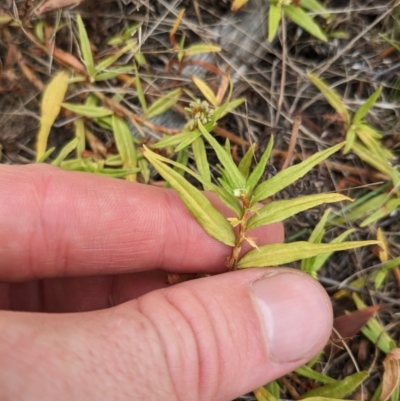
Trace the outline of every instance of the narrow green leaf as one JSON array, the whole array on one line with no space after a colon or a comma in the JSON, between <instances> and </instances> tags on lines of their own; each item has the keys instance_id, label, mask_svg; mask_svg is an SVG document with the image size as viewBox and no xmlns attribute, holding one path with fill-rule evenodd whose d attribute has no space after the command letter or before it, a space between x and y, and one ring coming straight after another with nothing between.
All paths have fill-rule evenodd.
<instances>
[{"instance_id":1,"label":"narrow green leaf","mask_svg":"<svg viewBox=\"0 0 400 401\"><path fill-rule=\"evenodd\" d=\"M47 150L40 159L35 162L39 163L43 163L52 155L56 148L54 147L52 147ZM1 147L0 149L0 154L1 152Z\"/></svg>"},{"instance_id":2,"label":"narrow green leaf","mask_svg":"<svg viewBox=\"0 0 400 401\"><path fill-rule=\"evenodd\" d=\"M274 138L271 134L271 137L267 147L259 161L257 165L251 173L247 181L246 182L246 186L250 194L252 194L258 183L264 173L269 159L271 154L274 142Z\"/></svg>"},{"instance_id":3,"label":"narrow green leaf","mask_svg":"<svg viewBox=\"0 0 400 401\"><path fill-rule=\"evenodd\" d=\"M136 64L134 64L135 76L136 80L135 81L137 95L140 103L142 107L143 113L146 114L147 112L147 104L142 86L140 76Z\"/></svg>"},{"instance_id":4,"label":"narrow green leaf","mask_svg":"<svg viewBox=\"0 0 400 401\"><path fill-rule=\"evenodd\" d=\"M346 137L346 144L343 150L343 154L345 154L349 153L353 146L356 139L356 131L354 126L353 125L347 130Z\"/></svg>"},{"instance_id":5,"label":"narrow green leaf","mask_svg":"<svg viewBox=\"0 0 400 401\"><path fill-rule=\"evenodd\" d=\"M204 143L202 137L198 137L192 144L192 148L197 168L200 174L206 182L211 182L211 174Z\"/></svg>"},{"instance_id":6,"label":"narrow green leaf","mask_svg":"<svg viewBox=\"0 0 400 401\"><path fill-rule=\"evenodd\" d=\"M296 373L302 376L319 382L325 384L333 384L338 382L334 379L330 377L316 371L310 367L306 365L303 366L295 370Z\"/></svg>"},{"instance_id":7,"label":"narrow green leaf","mask_svg":"<svg viewBox=\"0 0 400 401\"><path fill-rule=\"evenodd\" d=\"M246 180L247 180L253 160L256 147L256 144L252 144L247 151L241 160L238 166L238 168L241 173Z\"/></svg>"},{"instance_id":8,"label":"narrow green leaf","mask_svg":"<svg viewBox=\"0 0 400 401\"><path fill-rule=\"evenodd\" d=\"M113 79L117 77L122 74L128 74L132 72L133 68L132 66L124 66L120 67L111 69L110 70L105 72L99 73L96 75L95 80L96 82L100 82Z\"/></svg>"},{"instance_id":9,"label":"narrow green leaf","mask_svg":"<svg viewBox=\"0 0 400 401\"><path fill-rule=\"evenodd\" d=\"M329 16L328 10L317 0L301 0L301 7L310 11L315 12L326 12L326 14L321 15L325 18L328 18Z\"/></svg>"},{"instance_id":10,"label":"narrow green leaf","mask_svg":"<svg viewBox=\"0 0 400 401\"><path fill-rule=\"evenodd\" d=\"M320 27L304 10L299 7L292 5L288 5L284 7L284 12L287 17L299 26L316 38L325 42L327 42L327 38L325 34Z\"/></svg>"},{"instance_id":11,"label":"narrow green leaf","mask_svg":"<svg viewBox=\"0 0 400 401\"><path fill-rule=\"evenodd\" d=\"M234 212L237 217L241 218L243 211L242 207L238 199L227 190L224 188L213 184L212 186L212 190L216 193L219 199L230 209Z\"/></svg>"},{"instance_id":12,"label":"narrow green leaf","mask_svg":"<svg viewBox=\"0 0 400 401\"><path fill-rule=\"evenodd\" d=\"M232 101L228 101L216 109L212 117L212 122L217 122L218 120L226 115L235 109L243 103L244 103L245 99L243 98L239 98Z\"/></svg>"},{"instance_id":13,"label":"narrow green leaf","mask_svg":"<svg viewBox=\"0 0 400 401\"><path fill-rule=\"evenodd\" d=\"M285 188L303 176L314 167L326 159L331 155L343 147L345 143L340 143L323 151L317 153L300 163L284 170L268 180L258 185L253 194L252 205L273 195Z\"/></svg>"},{"instance_id":14,"label":"narrow green leaf","mask_svg":"<svg viewBox=\"0 0 400 401\"><path fill-rule=\"evenodd\" d=\"M282 15L282 6L278 4L273 4L271 1L269 9L268 24L268 41L271 42L274 40L280 24Z\"/></svg>"},{"instance_id":15,"label":"narrow green leaf","mask_svg":"<svg viewBox=\"0 0 400 401\"><path fill-rule=\"evenodd\" d=\"M213 44L207 44L202 43L198 44L194 44L190 46L186 49L184 51L184 55L187 56L191 56L199 54L210 53L219 52L221 51L221 47L217 45Z\"/></svg>"},{"instance_id":16,"label":"narrow green leaf","mask_svg":"<svg viewBox=\"0 0 400 401\"><path fill-rule=\"evenodd\" d=\"M183 177L165 164L158 160L151 151L145 148L144 155L152 164L162 177L170 183L172 187L176 190L190 212L208 234L219 241L229 246L234 246L235 242L235 235L232 228L226 218L220 212L216 210L205 196L197 189L193 186Z\"/></svg>"},{"instance_id":17,"label":"narrow green leaf","mask_svg":"<svg viewBox=\"0 0 400 401\"><path fill-rule=\"evenodd\" d=\"M113 113L111 110L103 107L93 106L80 105L69 103L62 103L62 107L74 113L85 117L92 118L100 118L112 115Z\"/></svg>"},{"instance_id":18,"label":"narrow green leaf","mask_svg":"<svg viewBox=\"0 0 400 401\"><path fill-rule=\"evenodd\" d=\"M80 48L82 55L83 60L85 63L89 76L93 78L95 77L96 73L93 56L89 39L81 16L78 13L77 18L77 22L79 37Z\"/></svg>"},{"instance_id":19,"label":"narrow green leaf","mask_svg":"<svg viewBox=\"0 0 400 401\"><path fill-rule=\"evenodd\" d=\"M216 153L219 160L225 169L225 173L228 179L230 184L234 190L237 189L244 189L245 185L245 180L244 178L233 161L230 155L227 154L225 150L215 139L204 127L202 123L198 120L198 125L201 132L207 140L211 145Z\"/></svg>"},{"instance_id":20,"label":"narrow green leaf","mask_svg":"<svg viewBox=\"0 0 400 401\"><path fill-rule=\"evenodd\" d=\"M62 149L57 157L52 163L52 165L56 166L60 166L61 164L68 155L77 148L79 142L79 138L74 138L74 139L67 143Z\"/></svg>"},{"instance_id":21,"label":"narrow green leaf","mask_svg":"<svg viewBox=\"0 0 400 401\"><path fill-rule=\"evenodd\" d=\"M191 134L189 135L181 141L177 147L176 146L175 152L178 152L190 146L197 138L201 137L202 133L198 130L196 130L189 133Z\"/></svg>"},{"instance_id":22,"label":"narrow green leaf","mask_svg":"<svg viewBox=\"0 0 400 401\"><path fill-rule=\"evenodd\" d=\"M384 147L380 141L373 135L371 135L371 130L367 128L364 124L363 126L356 126L356 131L359 138L363 143L371 152L375 153L378 158L384 161L388 161L392 159L393 155L391 151Z\"/></svg>"},{"instance_id":23,"label":"narrow green leaf","mask_svg":"<svg viewBox=\"0 0 400 401\"><path fill-rule=\"evenodd\" d=\"M40 128L37 135L36 150L36 160L38 161L42 158L46 151L48 139L51 129L59 113L60 113L61 105L67 91L69 83L69 73L63 70L58 73L51 80L44 91L41 105Z\"/></svg>"},{"instance_id":24,"label":"narrow green leaf","mask_svg":"<svg viewBox=\"0 0 400 401\"><path fill-rule=\"evenodd\" d=\"M345 122L346 126L350 126L350 116L344 103L340 96L322 80L309 72L308 76L310 80L321 92L324 96L328 102L337 113L342 116Z\"/></svg>"},{"instance_id":25,"label":"narrow green leaf","mask_svg":"<svg viewBox=\"0 0 400 401\"><path fill-rule=\"evenodd\" d=\"M162 97L154 102L147 110L145 117L149 119L153 118L164 113L168 110L172 108L178 101L181 94L181 89L179 88L162 95Z\"/></svg>"},{"instance_id":26,"label":"narrow green leaf","mask_svg":"<svg viewBox=\"0 0 400 401\"><path fill-rule=\"evenodd\" d=\"M391 199L386 202L386 204L379 209L360 223L360 227L364 227L368 226L372 224L378 220L388 215L393 212L400 207L400 199Z\"/></svg>"},{"instance_id":27,"label":"narrow green leaf","mask_svg":"<svg viewBox=\"0 0 400 401\"><path fill-rule=\"evenodd\" d=\"M151 145L152 149L162 149L179 144L183 141L190 137L193 133L190 131L184 131L184 132L177 134L169 136L167 136L163 139L156 143ZM201 135L200 131L198 135Z\"/></svg>"},{"instance_id":28,"label":"narrow green leaf","mask_svg":"<svg viewBox=\"0 0 400 401\"><path fill-rule=\"evenodd\" d=\"M342 380L332 384L328 384L324 386L311 390L301 396L300 399L309 399L309 397L328 397L341 398L353 392L368 376L368 372L362 371L363 372L358 372L352 375L348 376Z\"/></svg>"},{"instance_id":29,"label":"narrow green leaf","mask_svg":"<svg viewBox=\"0 0 400 401\"><path fill-rule=\"evenodd\" d=\"M352 151L361 159L382 173L386 175L390 178L392 174L392 167L387 160L383 160L382 158L378 158L376 154L372 151L368 149L360 143L355 142L352 147Z\"/></svg>"},{"instance_id":30,"label":"narrow green leaf","mask_svg":"<svg viewBox=\"0 0 400 401\"><path fill-rule=\"evenodd\" d=\"M128 170L131 170L137 168L137 154L135 146L133 142L132 134L126 122L122 119L114 115L113 114L112 119L113 133L114 135L116 146L123 162L123 167ZM125 178L129 181L136 181L136 174L131 174Z\"/></svg>"},{"instance_id":31,"label":"narrow green leaf","mask_svg":"<svg viewBox=\"0 0 400 401\"><path fill-rule=\"evenodd\" d=\"M383 352L386 354L392 349L393 340L388 334L384 328L379 322L376 318L372 317L368 321L366 325L361 329L362 333L375 345ZM356 293L353 293L352 296L354 302L358 310L361 310L367 307L361 299Z\"/></svg>"},{"instance_id":32,"label":"narrow green leaf","mask_svg":"<svg viewBox=\"0 0 400 401\"><path fill-rule=\"evenodd\" d=\"M309 269L308 273L315 277L317 272L318 272L333 253L334 252L328 252L328 253L320 255L315 256L310 270ZM344 232L337 237L336 237L330 242L331 244L338 243L342 243L349 235L355 231L355 229L349 229Z\"/></svg>"},{"instance_id":33,"label":"narrow green leaf","mask_svg":"<svg viewBox=\"0 0 400 401\"><path fill-rule=\"evenodd\" d=\"M261 226L284 220L296 214L325 203L331 203L343 201L351 199L343 195L335 193L325 193L321 194L318 194L300 197L288 200L282 200L274 201L265 205L250 218L248 222L248 230Z\"/></svg>"},{"instance_id":34,"label":"narrow green leaf","mask_svg":"<svg viewBox=\"0 0 400 401\"><path fill-rule=\"evenodd\" d=\"M78 119L74 121L75 129L75 137L79 140L76 149L76 154L77 158L78 158L82 157L82 153L85 151L86 147L86 141L85 128L83 119Z\"/></svg>"},{"instance_id":35,"label":"narrow green leaf","mask_svg":"<svg viewBox=\"0 0 400 401\"><path fill-rule=\"evenodd\" d=\"M324 213L322 217L317 224L313 230L309 238L309 242L314 243L319 243L322 241L316 238L320 238L320 234L325 232L324 228L328 219L329 216L332 210L329 207Z\"/></svg>"},{"instance_id":36,"label":"narrow green leaf","mask_svg":"<svg viewBox=\"0 0 400 401\"><path fill-rule=\"evenodd\" d=\"M353 123L357 124L358 123L362 120L375 104L381 93L383 88L381 85L364 103L357 111L355 114L353 119Z\"/></svg>"},{"instance_id":37,"label":"narrow green leaf","mask_svg":"<svg viewBox=\"0 0 400 401\"><path fill-rule=\"evenodd\" d=\"M96 66L96 70L98 71L102 71L108 68L114 64L120 57L126 53L131 52L132 52L137 45L137 41L132 39L127 41L125 45L119 50L110 56L107 57L100 61ZM132 66L129 67L133 70L135 68ZM97 81L97 76L96 79Z\"/></svg>"},{"instance_id":38,"label":"narrow green leaf","mask_svg":"<svg viewBox=\"0 0 400 401\"><path fill-rule=\"evenodd\" d=\"M287 244L273 244L261 246L260 247L249 252L240 259L238 263L238 268L275 266L318 255L330 252L346 250L364 246L379 244L379 241L362 241L346 242L339 244L314 244L307 242L300 241Z\"/></svg>"}]
</instances>

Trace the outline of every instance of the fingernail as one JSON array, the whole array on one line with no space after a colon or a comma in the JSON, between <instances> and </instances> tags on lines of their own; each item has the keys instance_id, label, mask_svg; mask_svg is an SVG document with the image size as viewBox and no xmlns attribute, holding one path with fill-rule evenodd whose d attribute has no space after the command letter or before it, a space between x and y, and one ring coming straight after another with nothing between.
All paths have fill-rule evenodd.
<instances>
[{"instance_id":1,"label":"fingernail","mask_svg":"<svg viewBox=\"0 0 400 401\"><path fill-rule=\"evenodd\" d=\"M330 301L325 292L316 280L298 272L290 273L286 271L267 276L253 283L254 296L259 309L259 313L264 329L269 357L278 363L300 361L308 361L320 351L328 339L330 334L332 322L332 313Z\"/></svg>"}]
</instances>

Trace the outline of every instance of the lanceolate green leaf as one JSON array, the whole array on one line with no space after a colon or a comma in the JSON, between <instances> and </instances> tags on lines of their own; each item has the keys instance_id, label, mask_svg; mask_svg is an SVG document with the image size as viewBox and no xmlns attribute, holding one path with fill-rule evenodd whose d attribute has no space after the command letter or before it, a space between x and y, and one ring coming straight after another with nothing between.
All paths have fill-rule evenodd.
<instances>
[{"instance_id":1,"label":"lanceolate green leaf","mask_svg":"<svg viewBox=\"0 0 400 401\"><path fill-rule=\"evenodd\" d=\"M338 114L342 115L344 119L347 126L349 126L350 122L350 116L345 105L343 101L334 89L330 88L325 82L316 76L310 73L308 76L311 82L319 89L333 109L335 109Z\"/></svg>"},{"instance_id":2,"label":"lanceolate green leaf","mask_svg":"<svg viewBox=\"0 0 400 401\"><path fill-rule=\"evenodd\" d=\"M364 246L379 244L379 241L362 241L346 242L338 244L315 244L300 241L287 244L273 244L261 246L257 249L250 251L239 260L237 267L240 268L276 266L305 258L311 257L329 252L346 250Z\"/></svg>"},{"instance_id":3,"label":"lanceolate green leaf","mask_svg":"<svg viewBox=\"0 0 400 401\"><path fill-rule=\"evenodd\" d=\"M154 154L145 148L144 155L152 164L161 176L176 190L190 212L208 234L219 241L229 246L235 246L235 235L231 226L225 217L213 207L209 200L197 189L189 183L186 179L155 157Z\"/></svg>"},{"instance_id":4,"label":"lanceolate green leaf","mask_svg":"<svg viewBox=\"0 0 400 401\"><path fill-rule=\"evenodd\" d=\"M320 194L312 195L286 200L280 200L269 203L256 212L249 220L248 225L248 229L253 229L260 226L265 225L284 220L298 213L325 203L331 203L343 201L351 199L346 196L337 193L327 194Z\"/></svg>"},{"instance_id":5,"label":"lanceolate green leaf","mask_svg":"<svg viewBox=\"0 0 400 401\"><path fill-rule=\"evenodd\" d=\"M265 199L280 191L294 182L303 176L315 166L343 147L344 143L340 143L323 151L317 153L300 163L296 165L289 167L270 179L260 184L255 190L253 195L252 204L253 205L257 202Z\"/></svg>"},{"instance_id":6,"label":"lanceolate green leaf","mask_svg":"<svg viewBox=\"0 0 400 401\"><path fill-rule=\"evenodd\" d=\"M233 189L243 189L245 185L245 180L244 178L233 161L230 155L227 154L225 150L215 139L204 127L202 123L198 121L199 128L201 132L207 140L211 145L216 153L219 160L225 169L225 173Z\"/></svg>"},{"instance_id":7,"label":"lanceolate green leaf","mask_svg":"<svg viewBox=\"0 0 400 401\"><path fill-rule=\"evenodd\" d=\"M202 137L198 137L192 144L192 148L197 168L202 178L208 182L211 182L211 178L210 169L207 158L204 142Z\"/></svg>"},{"instance_id":8,"label":"lanceolate green leaf","mask_svg":"<svg viewBox=\"0 0 400 401\"><path fill-rule=\"evenodd\" d=\"M302 28L313 36L325 42L327 41L327 37L320 27L302 8L293 5L289 5L284 7L284 11L286 16Z\"/></svg>"},{"instance_id":9,"label":"lanceolate green leaf","mask_svg":"<svg viewBox=\"0 0 400 401\"><path fill-rule=\"evenodd\" d=\"M181 90L178 88L164 95L159 99L152 104L147 110L145 117L149 119L153 118L164 113L176 104L181 94Z\"/></svg>"},{"instance_id":10,"label":"lanceolate green leaf","mask_svg":"<svg viewBox=\"0 0 400 401\"><path fill-rule=\"evenodd\" d=\"M246 183L246 187L248 188L250 194L251 194L261 178L265 171L266 166L270 157L273 146L274 140L273 136L271 136L269 143L267 147L257 165L252 172L249 177Z\"/></svg>"},{"instance_id":11,"label":"lanceolate green leaf","mask_svg":"<svg viewBox=\"0 0 400 401\"><path fill-rule=\"evenodd\" d=\"M238 168L241 173L245 179L247 179L249 175L250 169L253 161L254 153L256 146L256 144L252 144L247 151L241 160L238 166Z\"/></svg>"},{"instance_id":12,"label":"lanceolate green leaf","mask_svg":"<svg viewBox=\"0 0 400 401\"><path fill-rule=\"evenodd\" d=\"M62 107L79 115L90 118L99 118L108 116L113 114L113 112L107 108L95 106L80 105L68 103L62 103Z\"/></svg>"},{"instance_id":13,"label":"lanceolate green leaf","mask_svg":"<svg viewBox=\"0 0 400 401\"><path fill-rule=\"evenodd\" d=\"M57 157L52 163L52 165L56 166L60 166L60 165L69 154L78 147L79 140L78 138L74 138L64 146Z\"/></svg>"},{"instance_id":14,"label":"lanceolate green leaf","mask_svg":"<svg viewBox=\"0 0 400 401\"><path fill-rule=\"evenodd\" d=\"M90 42L81 16L78 13L77 17L77 21L79 36L80 47L82 54L83 59L86 65L89 76L93 78L96 73L93 56L92 54Z\"/></svg>"},{"instance_id":15,"label":"lanceolate green leaf","mask_svg":"<svg viewBox=\"0 0 400 401\"><path fill-rule=\"evenodd\" d=\"M382 86L381 86L373 93L357 111L354 116L353 121L356 124L360 122L370 110L372 108L379 97L382 91Z\"/></svg>"},{"instance_id":16,"label":"lanceolate green leaf","mask_svg":"<svg viewBox=\"0 0 400 401\"><path fill-rule=\"evenodd\" d=\"M137 154L136 149L133 143L133 140L131 132L126 122L122 119L114 115L112 117L112 123L114 136L117 148L120 154L121 158L123 162L123 167L128 170L137 168ZM130 174L125 178L129 181L136 181L136 174Z\"/></svg>"},{"instance_id":17,"label":"lanceolate green leaf","mask_svg":"<svg viewBox=\"0 0 400 401\"><path fill-rule=\"evenodd\" d=\"M282 6L278 4L274 4L271 2L270 4L268 22L268 42L272 42L275 37L279 27L281 21L282 13Z\"/></svg>"},{"instance_id":18,"label":"lanceolate green leaf","mask_svg":"<svg viewBox=\"0 0 400 401\"><path fill-rule=\"evenodd\" d=\"M325 12L327 13L321 16L325 17L325 18L329 16L328 11L319 1L315 0L301 0L301 7L310 11L317 12Z\"/></svg>"},{"instance_id":19,"label":"lanceolate green leaf","mask_svg":"<svg viewBox=\"0 0 400 401\"><path fill-rule=\"evenodd\" d=\"M320 382L326 384L332 384L337 382L338 381L330 377L316 371L310 367L306 365L303 366L295 370L296 373L304 377L312 379Z\"/></svg>"},{"instance_id":20,"label":"lanceolate green leaf","mask_svg":"<svg viewBox=\"0 0 400 401\"><path fill-rule=\"evenodd\" d=\"M368 372L362 371L363 372L358 372L352 375L348 376L342 380L335 383L326 385L309 391L301 396L300 399L307 399L310 397L328 397L341 398L353 392L368 376Z\"/></svg>"}]
</instances>

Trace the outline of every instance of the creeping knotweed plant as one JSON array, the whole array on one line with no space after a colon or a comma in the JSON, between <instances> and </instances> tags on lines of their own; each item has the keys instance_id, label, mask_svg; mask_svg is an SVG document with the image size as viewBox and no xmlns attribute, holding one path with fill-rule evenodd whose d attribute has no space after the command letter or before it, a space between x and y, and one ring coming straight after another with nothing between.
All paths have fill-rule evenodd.
<instances>
[{"instance_id":1,"label":"creeping knotweed plant","mask_svg":"<svg viewBox=\"0 0 400 401\"><path fill-rule=\"evenodd\" d=\"M209 132L214 128L212 123L207 124L207 130L201 120L197 119L195 125L201 136L196 137L196 141L200 141L202 151L193 152L199 174L185 166L155 153L145 147L143 154L159 173L179 194L189 211L209 235L232 248L226 263L228 270L252 267L274 266L339 250L344 250L377 243L376 241L364 241L333 243L326 244L306 242L299 242L258 246L256 238L251 238L249 231L257 227L281 221L307 209L326 203L351 200L343 194L327 193L305 196L289 200L273 200L264 205L259 203L268 199L303 176L315 166L343 147L342 143L315 154L306 160L282 171L267 181L260 182L268 162L273 146L273 137L255 168L251 172L251 166L254 153L254 146L249 149L238 166L233 162L228 141L224 149ZM225 218L200 191L169 165L176 167L197 179L206 190L215 192L219 198L233 212L233 217ZM219 185L212 183L203 140L208 142L214 150L220 162L218 167L220 172ZM241 250L246 241L254 248L240 259Z\"/></svg>"}]
</instances>

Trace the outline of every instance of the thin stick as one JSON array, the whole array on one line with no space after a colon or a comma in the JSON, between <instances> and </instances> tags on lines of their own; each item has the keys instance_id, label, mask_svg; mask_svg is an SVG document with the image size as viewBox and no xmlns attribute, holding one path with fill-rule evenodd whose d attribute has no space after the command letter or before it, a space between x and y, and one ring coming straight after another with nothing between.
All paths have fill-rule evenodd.
<instances>
[{"instance_id":1,"label":"thin stick","mask_svg":"<svg viewBox=\"0 0 400 401\"><path fill-rule=\"evenodd\" d=\"M282 166L281 171L285 170L289 165L292 159L297 139L300 125L301 123L301 118L299 117L295 117L293 121L293 123L291 135L288 152L287 153L286 158Z\"/></svg>"},{"instance_id":2,"label":"thin stick","mask_svg":"<svg viewBox=\"0 0 400 401\"><path fill-rule=\"evenodd\" d=\"M286 25L284 11L284 7L282 7L282 16L281 20L282 32L282 38L281 42L282 48L282 71L281 76L280 91L278 100L277 109L275 120L275 126L278 124L282 107L285 92L286 70L286 59L287 55L286 42Z\"/></svg>"}]
</instances>

